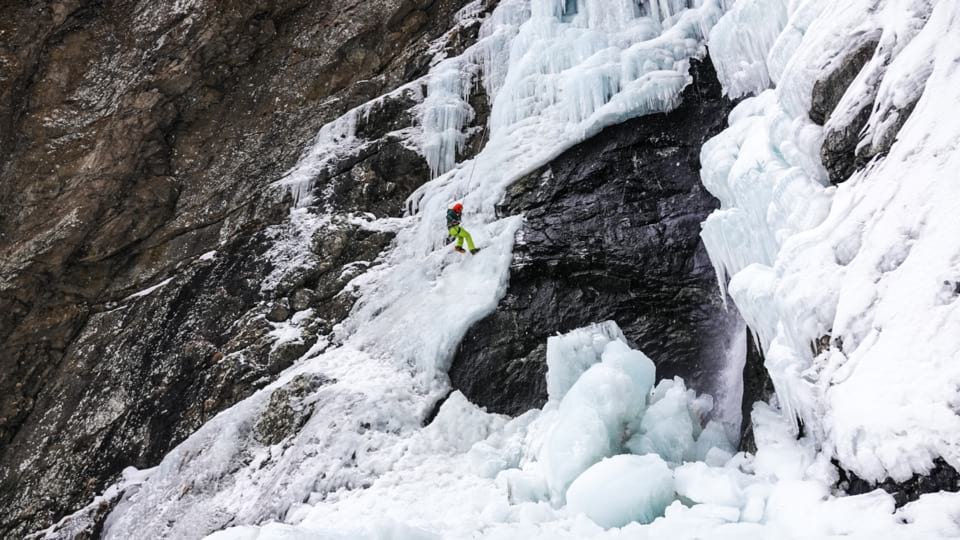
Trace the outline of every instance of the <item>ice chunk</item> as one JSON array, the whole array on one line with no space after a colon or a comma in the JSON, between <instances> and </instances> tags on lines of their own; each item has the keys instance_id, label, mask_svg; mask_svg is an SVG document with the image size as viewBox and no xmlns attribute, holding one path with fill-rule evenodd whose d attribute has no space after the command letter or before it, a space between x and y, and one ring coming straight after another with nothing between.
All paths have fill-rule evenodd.
<instances>
[{"instance_id":1,"label":"ice chunk","mask_svg":"<svg viewBox=\"0 0 960 540\"><path fill-rule=\"evenodd\" d=\"M524 460L527 452L526 435L530 425L535 423L539 419L541 410L532 410L509 421L501 427L499 422L491 423L491 434L485 439L474 444L467 454L467 458L471 465L471 469L479 475L488 478L494 478L503 470L520 466Z\"/></svg>"},{"instance_id":2,"label":"ice chunk","mask_svg":"<svg viewBox=\"0 0 960 540\"><path fill-rule=\"evenodd\" d=\"M617 339L626 340L618 325L613 321L606 321L560 335L548 337L546 354L547 372L546 381L549 400L559 402L584 371L592 365L600 361L602 352L608 343Z\"/></svg>"},{"instance_id":3,"label":"ice chunk","mask_svg":"<svg viewBox=\"0 0 960 540\"><path fill-rule=\"evenodd\" d=\"M925 537L934 538L939 535L945 538L960 537L960 493L939 492L930 494L921 495L919 499L904 506L897 512L897 516L902 520L915 526L921 530L926 531Z\"/></svg>"},{"instance_id":4,"label":"ice chunk","mask_svg":"<svg viewBox=\"0 0 960 540\"><path fill-rule=\"evenodd\" d=\"M503 486L511 503L533 502L546 501L549 499L548 488L542 475L532 473L516 469L509 469L500 473L497 477L497 484Z\"/></svg>"},{"instance_id":5,"label":"ice chunk","mask_svg":"<svg viewBox=\"0 0 960 540\"><path fill-rule=\"evenodd\" d=\"M472 471L479 476L487 478L494 478L502 471L511 467L517 467L519 456L507 454L483 441L475 443L466 455L470 463Z\"/></svg>"},{"instance_id":6,"label":"ice chunk","mask_svg":"<svg viewBox=\"0 0 960 540\"><path fill-rule=\"evenodd\" d=\"M650 405L640 424L640 432L632 437L627 445L631 452L638 454L655 453L668 462L678 464L689 458L693 458L695 429L699 430L699 425L695 425L688 406L689 398L686 388L679 379L675 381L661 381L657 388L661 396Z\"/></svg>"},{"instance_id":7,"label":"ice chunk","mask_svg":"<svg viewBox=\"0 0 960 540\"><path fill-rule=\"evenodd\" d=\"M701 461L705 461L710 451L714 449L717 449L728 455L732 456L736 449L727 436L723 425L716 421L710 420L697 439L694 446L694 459Z\"/></svg>"},{"instance_id":8,"label":"ice chunk","mask_svg":"<svg viewBox=\"0 0 960 540\"><path fill-rule=\"evenodd\" d=\"M676 501L667 508L664 519L658 519L646 529L650 538L660 540L769 540L770 538L762 526L750 523L736 523L740 512L735 508L709 504L698 504L691 507L684 506L680 501Z\"/></svg>"},{"instance_id":9,"label":"ice chunk","mask_svg":"<svg viewBox=\"0 0 960 540\"><path fill-rule=\"evenodd\" d=\"M724 466L736 455L715 447L708 450L704 458L704 462L708 465L713 466Z\"/></svg>"},{"instance_id":10,"label":"ice chunk","mask_svg":"<svg viewBox=\"0 0 960 540\"><path fill-rule=\"evenodd\" d=\"M655 382L655 366L652 360L640 351L632 349L622 340L618 340L607 343L602 355L602 363L628 375L631 380L632 386L629 391L628 402L626 406L626 413L638 417L644 412L648 395Z\"/></svg>"},{"instance_id":11,"label":"ice chunk","mask_svg":"<svg viewBox=\"0 0 960 540\"><path fill-rule=\"evenodd\" d=\"M768 500L765 518L771 533L778 535L788 535L801 528L811 537L821 538L850 536L856 533L860 537L918 538L923 537L936 538L940 535L925 536L915 529L912 533L904 531L903 537L894 533L898 524L894 514L895 504L891 495L879 489L863 495L834 498L829 495L829 491L824 484L810 481L791 481L779 483L773 487ZM849 518L856 515L856 519Z\"/></svg>"},{"instance_id":12,"label":"ice chunk","mask_svg":"<svg viewBox=\"0 0 960 540\"><path fill-rule=\"evenodd\" d=\"M651 360L638 351L633 351L620 340L606 344L601 361L587 369L565 395L558 409L558 420L548 435L541 452L541 461L544 465L553 500L560 503L568 486L581 472L600 459L619 451L628 432L643 417L647 396L653 383L655 369Z\"/></svg>"},{"instance_id":13,"label":"ice chunk","mask_svg":"<svg viewBox=\"0 0 960 540\"><path fill-rule=\"evenodd\" d=\"M666 463L656 455L618 455L604 460L594 465L575 480L567 492L568 509L572 512L582 512L599 525L607 528L621 527L631 522L649 523L661 515L674 498L674 488L673 475Z\"/></svg>"},{"instance_id":14,"label":"ice chunk","mask_svg":"<svg viewBox=\"0 0 960 540\"><path fill-rule=\"evenodd\" d=\"M744 491L746 501L742 508L740 521L757 523L763 521L766 506L766 502L772 488L770 484L759 483L755 483L747 486Z\"/></svg>"},{"instance_id":15,"label":"ice chunk","mask_svg":"<svg viewBox=\"0 0 960 540\"><path fill-rule=\"evenodd\" d=\"M714 504L739 508L745 504L746 500L744 489L749 480L744 474L734 469L711 467L702 462L691 462L674 469L676 492L680 495L694 502Z\"/></svg>"},{"instance_id":16,"label":"ice chunk","mask_svg":"<svg viewBox=\"0 0 960 540\"><path fill-rule=\"evenodd\" d=\"M598 412L592 408L572 407L568 410L562 412L557 422L551 430L539 455L539 460L544 466L547 483L551 492L551 498L558 503L562 503L562 495L573 480L591 465L601 459L614 453L615 448L611 443L611 435L605 423Z\"/></svg>"}]
</instances>

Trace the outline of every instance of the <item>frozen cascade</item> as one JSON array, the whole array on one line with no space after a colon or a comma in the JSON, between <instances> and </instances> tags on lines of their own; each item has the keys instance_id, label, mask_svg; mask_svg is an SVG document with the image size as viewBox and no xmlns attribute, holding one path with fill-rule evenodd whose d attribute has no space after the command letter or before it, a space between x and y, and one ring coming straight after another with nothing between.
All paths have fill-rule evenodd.
<instances>
[{"instance_id":1,"label":"frozen cascade","mask_svg":"<svg viewBox=\"0 0 960 540\"><path fill-rule=\"evenodd\" d=\"M960 280L950 262L958 253L953 209L960 203L945 171L957 170L957 128L935 110L958 99L957 71L944 59L957 56L957 44L941 39L928 46L935 60L927 79L891 64L892 73L923 94L903 132L919 151L897 144L878 166L837 188L828 188L817 152L822 131L805 117L818 57L840 45L848 24L870 24L864 0L847 9L824 1L791 1L788 21L766 56L766 71L777 88L746 101L731 114L731 127L703 149L704 182L721 201L722 209L704 225L704 238L721 280L763 342L782 404L808 416L822 397L824 420L798 441L790 418L759 402L753 412L757 454L734 454L721 425L704 421L713 401L696 395L679 378L654 384L653 364L642 352L631 350L609 322L549 342L554 393L544 409L512 419L484 412L454 393L428 428L419 427L432 402L447 390L444 372L451 352L470 324L493 310L505 286L518 217L497 219L493 208L509 183L606 126L642 114L670 109L688 80L688 59L704 55L704 40L727 6L717 0L643 2L630 14L628 2L577 1L577 14L565 13L567 2L504 0L484 24L480 42L457 59L439 59L427 79L400 90L421 94L422 133L415 136L430 163L454 165L410 197L411 216L365 224L397 231L395 243L373 268L350 283L361 299L335 334L336 346L318 345L271 385L215 417L148 471L128 471L119 503L105 523L104 537L209 538L220 540L336 538L646 538L650 539L827 537L946 538L960 536L960 494L934 493L895 511L892 497L882 492L839 498L829 490L837 478L824 445L868 479L894 455L894 464L923 467L923 449L949 457L944 435L957 432L944 401L958 381L955 364L946 360L960 348L955 331L959 304L948 284ZM367 108L363 106L323 128L301 161L282 182L299 192L298 205L307 205L318 172L357 141L350 126ZM311 412L302 427L278 445L263 445L256 433L275 389L324 376L295 406ZM476 77L494 95L489 142L474 160L458 166L442 154L454 151L471 111L461 106ZM443 214L453 200L464 200L466 224L484 250L471 259L455 257L442 248ZM808 383L809 342L827 329L844 339L844 352L834 351ZM956 7L941 1L922 30L942 36L956 30ZM652 492L610 491L605 478L648 478ZM875 236L883 250L860 253L852 233ZM899 284L923 283L932 266L939 271L937 282L919 291ZM882 95L892 105L913 94L891 89ZM904 203L902 211L880 212L891 196ZM906 171L923 172L911 186L896 182ZM884 239L913 239L906 254ZM872 300L880 297L867 320L857 317ZM844 272L836 272L837 254L849 255ZM747 81L730 61L729 80ZM901 291L887 300L878 290ZM875 130L889 125L878 116Z\"/></svg>"},{"instance_id":2,"label":"frozen cascade","mask_svg":"<svg viewBox=\"0 0 960 540\"><path fill-rule=\"evenodd\" d=\"M356 129L358 118L368 113L373 104L366 104L351 110L331 123L324 125L315 138L310 148L302 155L297 164L275 183L291 191L295 207L304 207L313 203L312 189L315 178L334 164L337 157L357 150L362 141L356 139Z\"/></svg>"},{"instance_id":3,"label":"frozen cascade","mask_svg":"<svg viewBox=\"0 0 960 540\"><path fill-rule=\"evenodd\" d=\"M434 177L451 169L455 165L456 152L462 150L467 137L462 128L473 119L474 111L467 101L471 87L470 80L473 76L462 71L476 65L454 59L445 61L434 68L428 84L427 98L422 108L421 124L423 131L421 146L422 151L427 160L431 173Z\"/></svg>"},{"instance_id":4,"label":"frozen cascade","mask_svg":"<svg viewBox=\"0 0 960 540\"><path fill-rule=\"evenodd\" d=\"M493 310L504 290L519 217L497 218L493 209L509 183L609 125L643 114L670 110L689 81L689 59L705 55L704 37L723 12L720 1L696 2L697 8L680 10L659 21L642 16L618 20L621 6L595 1L570 20L560 21L550 1L502 1L481 28L481 39L458 58L438 59L427 78L397 89L421 104L421 134L410 133L433 164L441 165L463 135L450 127L466 120L471 111L462 106L466 88L478 81L494 95L489 141L475 159L447 171L418 190L409 200L410 216L378 221L358 218L366 228L389 228L397 233L392 248L348 286L360 296L350 316L335 331L333 347L317 346L271 385L216 417L174 450L136 486L129 487L106 523L105 538L143 536L189 538L232 524L253 524L276 518L295 521L303 504L326 504L355 490L364 491L386 474L432 457L432 445L420 446L420 422L433 401L447 390L445 372L451 353L471 324ZM355 135L356 124L377 105L373 101L324 126L298 164L279 183L295 192L298 206L313 205L314 181L365 142ZM282 445L266 446L258 441L258 420L269 408L272 391L297 381L312 380L318 373L326 378L297 407L318 411ZM466 260L444 248L444 213L453 200L464 200L464 222L484 251ZM298 211L294 237L310 230L309 219L325 220L323 216ZM530 103L529 87L555 90Z\"/></svg>"},{"instance_id":5,"label":"frozen cascade","mask_svg":"<svg viewBox=\"0 0 960 540\"><path fill-rule=\"evenodd\" d=\"M423 134L422 149L434 175L453 168L456 154L465 141L463 127L474 116L468 100L473 78L481 73L487 95L496 95L490 122L491 137L501 133L525 130L529 135L557 137L565 141L582 140L606 126L639 115L674 109L680 92L689 82L686 60L702 56L705 35L722 14L721 1L708 0L696 9L686 10L686 2L655 2L663 17L641 17L633 0L581 0L577 14L564 23L564 1L538 0L529 3L529 12L508 1L504 7L505 15L494 14L481 30L481 40L462 56L442 61L431 73L428 94L422 110ZM517 30L515 24L523 17L528 17ZM495 66L509 65L506 74Z\"/></svg>"},{"instance_id":6,"label":"frozen cascade","mask_svg":"<svg viewBox=\"0 0 960 540\"><path fill-rule=\"evenodd\" d=\"M477 42L463 54L454 58L442 59L438 58L428 77L426 98L420 109L420 122L422 130L419 147L427 162L433 178L455 167L457 152L462 150L467 138L464 128L474 117L474 111L469 102L470 95L479 80L487 96L494 96L503 82L509 63L510 45L519 28L530 16L529 2L514 0L506 0L481 25ZM480 3L476 1L463 9L471 11L479 9Z\"/></svg>"},{"instance_id":7,"label":"frozen cascade","mask_svg":"<svg viewBox=\"0 0 960 540\"><path fill-rule=\"evenodd\" d=\"M709 39L711 55L718 77L727 95L734 98L757 93L770 87L772 83L767 64L767 55L787 23L788 7L786 0L742 0L734 5L728 15L721 20L711 32ZM744 27L750 27L754 31L744 32Z\"/></svg>"},{"instance_id":8,"label":"frozen cascade","mask_svg":"<svg viewBox=\"0 0 960 540\"><path fill-rule=\"evenodd\" d=\"M495 307L500 284L506 275L513 232L520 223L513 218L496 220L494 207L510 183L607 126L631 117L672 108L688 81L688 58L705 54L702 37L720 15L720 6L713 1L675 16L675 24L648 41L637 41L650 35L632 31L649 25L649 18L637 17L634 25L611 37L601 30L578 26L586 22L580 14L567 24L557 18L551 2L538 1L530 4L529 18L521 24L509 46L509 68L493 101L489 141L476 158L422 186L409 198L414 215L398 235L396 245L382 265L361 278L356 285L362 294L353 313L340 331L359 346L417 366L425 381L433 381L436 373L445 372L450 355L468 326ZM463 220L480 244L490 246L469 264L444 268L442 247L445 210L455 200L462 200L466 209ZM603 102L574 102L568 90L578 78L594 82L582 87L607 85L613 72L626 72ZM487 48L491 43L483 40L464 54L471 58L492 58L500 54ZM509 1L499 6L490 19L512 24L518 17L497 15L500 9L527 14ZM433 332L422 332L424 312L439 320L454 321ZM449 301L457 289L455 282L474 284L458 304ZM554 88L555 92L536 93L529 88ZM626 40L623 50L609 43ZM481 34L495 37L499 32L487 30ZM659 61L642 63L641 58L654 58ZM419 289L425 296L410 293Z\"/></svg>"},{"instance_id":9,"label":"frozen cascade","mask_svg":"<svg viewBox=\"0 0 960 540\"><path fill-rule=\"evenodd\" d=\"M723 79L729 93L762 90L742 85L765 67L776 87L744 101L730 115L730 128L703 146L703 184L721 200L721 208L705 221L702 235L719 278L760 341L785 416L800 419L819 447L862 478L903 480L929 470L936 456L960 468L960 451L954 443L960 420L954 412L960 373L956 360L960 336L944 329L960 325L960 310L956 299L958 244L956 209L960 194L955 178L960 125L947 114L960 99L956 61L960 47L952 37L960 33L960 4L946 1L859 1L838 3L812 0L788 3L789 20L773 44L765 32L757 42L728 35L732 27L718 23L710 41L725 45L713 50L718 64L731 68ZM838 186L830 186L819 160L823 129L808 118L814 82L869 39L878 42L876 51L850 85L827 120L827 128L847 126L865 107L872 107L857 150L873 157L886 145L890 149ZM730 15L746 12L752 4L743 2Z\"/></svg>"}]
</instances>

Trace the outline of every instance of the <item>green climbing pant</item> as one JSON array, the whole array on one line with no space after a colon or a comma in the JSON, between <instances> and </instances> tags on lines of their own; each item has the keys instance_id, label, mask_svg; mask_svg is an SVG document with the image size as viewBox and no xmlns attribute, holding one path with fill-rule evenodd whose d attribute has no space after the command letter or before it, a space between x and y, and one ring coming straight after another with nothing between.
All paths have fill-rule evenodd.
<instances>
[{"instance_id":1,"label":"green climbing pant","mask_svg":"<svg viewBox=\"0 0 960 540\"><path fill-rule=\"evenodd\" d=\"M475 246L471 236L468 231L461 226L457 225L449 228L448 232L450 236L456 239L456 246L462 248L465 239L467 245L467 249L471 251L475 250Z\"/></svg>"}]
</instances>

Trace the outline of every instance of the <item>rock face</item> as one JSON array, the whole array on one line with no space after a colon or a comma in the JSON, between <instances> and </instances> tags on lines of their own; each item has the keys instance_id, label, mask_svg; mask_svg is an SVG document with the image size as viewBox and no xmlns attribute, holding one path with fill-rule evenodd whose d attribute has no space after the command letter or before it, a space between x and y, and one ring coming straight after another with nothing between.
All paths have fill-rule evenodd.
<instances>
[{"instance_id":1,"label":"rock face","mask_svg":"<svg viewBox=\"0 0 960 540\"><path fill-rule=\"evenodd\" d=\"M691 69L695 82L684 91L682 106L670 113L642 117L608 129L562 154L547 166L518 181L509 190L502 209L507 214L524 213L525 219L514 254L508 291L495 312L472 327L456 353L450 372L451 383L473 402L500 413L517 414L545 403L545 343L548 336L599 321L614 319L631 342L657 363L658 377L684 376L698 391L714 392L737 315L722 306L714 272L699 239L700 223L718 204L703 188L699 176L699 154L702 143L724 127L732 104L723 98L711 64L695 63Z\"/></svg>"},{"instance_id":2,"label":"rock face","mask_svg":"<svg viewBox=\"0 0 960 540\"><path fill-rule=\"evenodd\" d=\"M757 450L752 421L751 413L755 402L760 401L768 402L774 394L773 384L769 374L764 365L763 355L756 343L753 333L748 329L746 339L746 356L742 374L743 388L741 406L741 424L739 450L755 453Z\"/></svg>"},{"instance_id":3,"label":"rock face","mask_svg":"<svg viewBox=\"0 0 960 540\"><path fill-rule=\"evenodd\" d=\"M64 0L45 4L15 3L0 12L0 260L0 471L0 537L20 537L85 504L126 466L148 467L212 415L254 391L314 345L350 308L352 297L339 293L349 276L339 270L348 264L361 269L391 240L388 234L365 231L341 217L300 239L287 221L290 198L270 184L290 168L322 124L427 72L431 43L454 26L454 15L466 0L316 0L157 2ZM429 178L424 160L388 133L415 117L411 102L398 95L357 128L372 143L316 180L327 195L323 212L396 215L408 193ZM278 262L270 254L280 237L299 239L308 253L294 271L265 287ZM476 27L452 35L447 45L455 49L474 39ZM281 340L276 331L282 324L298 333L294 339ZM309 309L315 316L294 322L293 313Z\"/></svg>"},{"instance_id":4,"label":"rock face","mask_svg":"<svg viewBox=\"0 0 960 540\"><path fill-rule=\"evenodd\" d=\"M836 62L833 69L820 74L812 89L811 104L809 116L813 121L824 126L824 139L820 150L821 160L828 173L832 184L840 184L858 170L863 169L873 158L884 155L890 150L900 130L909 118L919 97L910 102L892 107L881 115L882 125L873 129L883 130L872 137L865 133L874 113L876 96L872 93L864 95L853 110L834 118L834 113L851 87L858 92L863 90L852 84L856 78L864 75L863 70L869 70L864 84L873 88L879 87L885 74L882 69L870 69L867 63L879 57L881 65L889 62L889 52L878 46L879 42L868 35L860 38L865 40L851 49Z\"/></svg>"},{"instance_id":5,"label":"rock face","mask_svg":"<svg viewBox=\"0 0 960 540\"><path fill-rule=\"evenodd\" d=\"M867 40L858 47L848 53L835 69L825 74L816 81L812 90L810 116L811 120L820 125L825 123L839 103L847 89L874 54L879 43L875 40Z\"/></svg>"},{"instance_id":6,"label":"rock face","mask_svg":"<svg viewBox=\"0 0 960 540\"><path fill-rule=\"evenodd\" d=\"M875 53L879 42L875 40L868 40L852 51L840 61L836 69L822 75L816 82L812 91L810 118L819 125L824 125L836 108L847 89ZM821 158L833 184L838 184L844 181L857 169L862 167L866 162L864 156L857 156L856 152L861 132L866 125L871 113L872 104L868 103L863 106L851 120L843 125L832 126L825 131L823 144L821 148Z\"/></svg>"}]
</instances>

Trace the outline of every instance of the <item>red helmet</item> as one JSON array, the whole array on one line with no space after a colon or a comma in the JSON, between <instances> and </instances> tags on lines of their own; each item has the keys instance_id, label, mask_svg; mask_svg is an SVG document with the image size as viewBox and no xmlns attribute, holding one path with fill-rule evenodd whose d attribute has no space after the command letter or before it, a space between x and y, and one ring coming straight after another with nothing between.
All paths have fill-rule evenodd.
<instances>
[{"instance_id":1,"label":"red helmet","mask_svg":"<svg viewBox=\"0 0 960 540\"><path fill-rule=\"evenodd\" d=\"M458 213L462 212L463 207L462 203L458 202L452 206L452 210L453 210Z\"/></svg>"}]
</instances>

